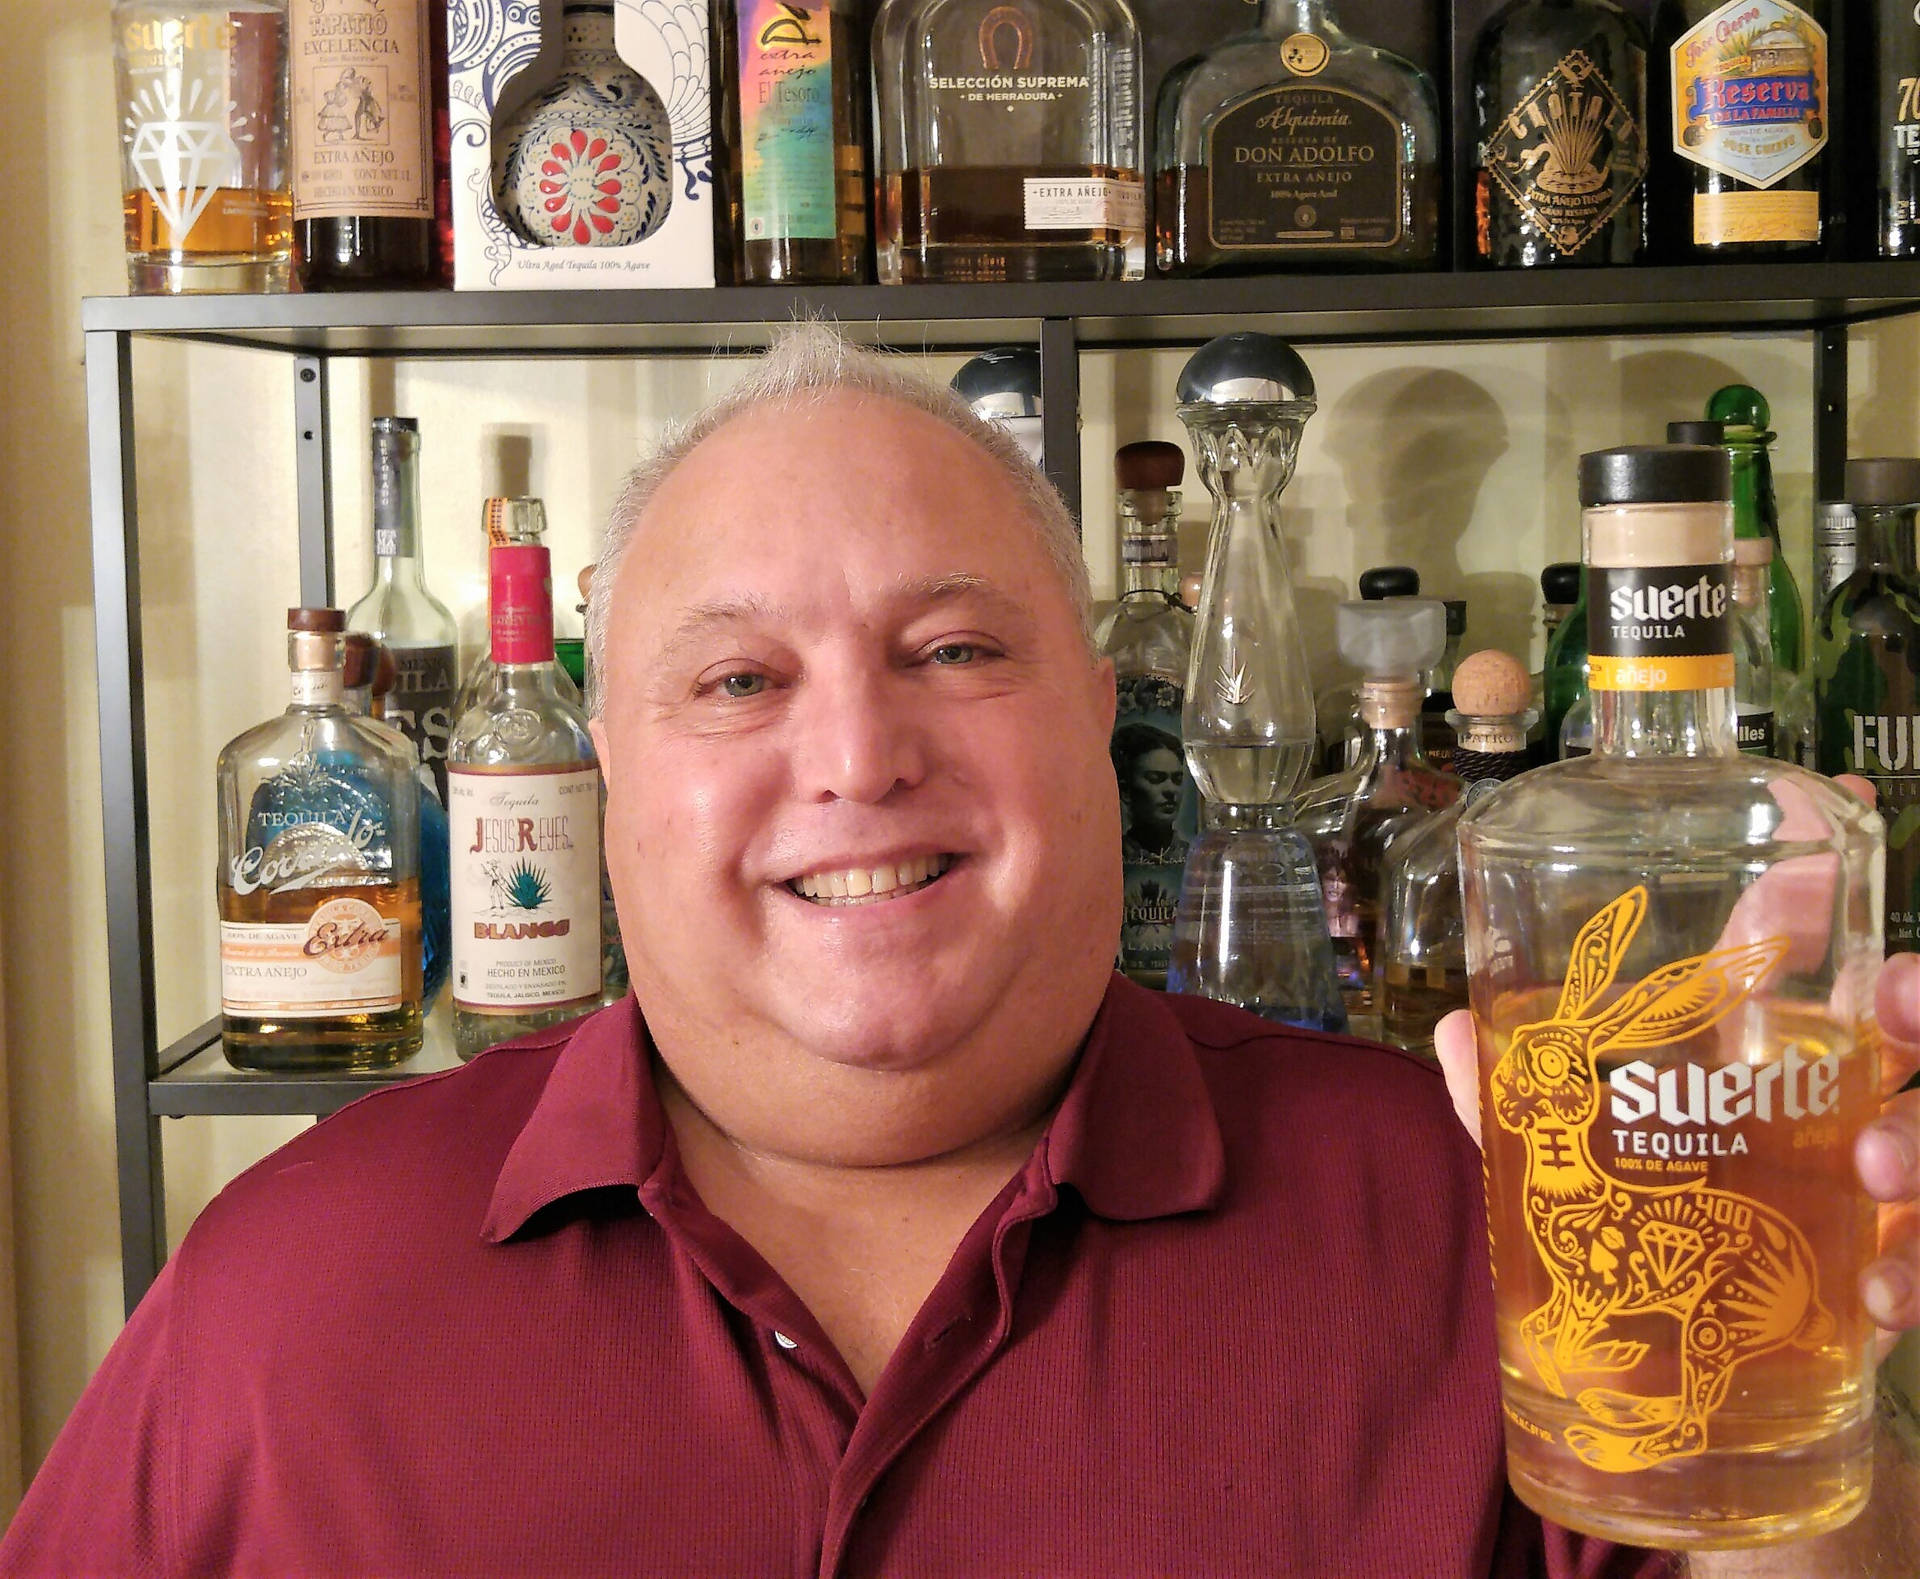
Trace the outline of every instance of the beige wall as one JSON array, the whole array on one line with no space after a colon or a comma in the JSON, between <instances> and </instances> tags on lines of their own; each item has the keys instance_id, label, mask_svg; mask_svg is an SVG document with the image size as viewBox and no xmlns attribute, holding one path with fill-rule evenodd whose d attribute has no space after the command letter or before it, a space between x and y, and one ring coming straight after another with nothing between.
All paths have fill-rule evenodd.
<instances>
[{"instance_id":1,"label":"beige wall","mask_svg":"<svg viewBox=\"0 0 1920 1579\"><path fill-rule=\"evenodd\" d=\"M36 1465L120 1323L111 1097L106 1049L103 914L79 297L122 290L111 74L104 4L11 0L10 48L0 54L0 94L15 130L12 157L0 163L0 209L16 221L0 293L0 739L8 741L0 803L0 935L6 939L4 1031L17 1243L21 1448ZM1288 513L1311 646L1323 655L1333 607L1365 564L1401 558L1421 566L1433 591L1473 600L1470 641L1530 650L1540 563L1577 551L1571 462L1581 448L1659 437L1665 420L1693 415L1720 381L1747 377L1774 397L1789 544L1803 575L1809 499L1809 348L1804 336L1308 351L1322 390ZM280 611L295 598L288 363L262 353L139 347L139 446L161 1035L197 1024L214 998L210 764L223 740L283 704ZM559 565L583 562L614 483L646 437L734 369L724 364L595 362L342 367L335 381L341 596L357 594L368 568L364 424L376 409L421 417L432 583L469 620L481 600L477 504L501 480L547 497ZM1182 438L1169 401L1180 352L1089 356L1084 407L1090 557L1101 585L1112 586L1110 451L1133 437ZM177 1234L220 1183L297 1127L299 1121L189 1120L168 1123L169 1215ZM1909 323L1864 335L1854 362L1860 449L1912 450L1920 329ZM1187 556L1196 559L1205 500L1190 490ZM13 1443L0 1441L0 1496Z\"/></svg>"}]
</instances>

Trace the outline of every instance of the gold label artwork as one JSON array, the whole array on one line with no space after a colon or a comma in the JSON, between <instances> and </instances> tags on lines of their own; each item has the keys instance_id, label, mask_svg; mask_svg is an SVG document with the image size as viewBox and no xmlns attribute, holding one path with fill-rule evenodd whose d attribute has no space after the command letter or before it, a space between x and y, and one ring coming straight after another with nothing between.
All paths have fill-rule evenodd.
<instances>
[{"instance_id":1,"label":"gold label artwork","mask_svg":"<svg viewBox=\"0 0 1920 1579\"><path fill-rule=\"evenodd\" d=\"M1525 1143L1525 1231L1551 1282L1551 1295L1519 1323L1525 1351L1545 1389L1565 1399L1568 1373L1632 1373L1652 1347L1617 1330L1625 1324L1668 1318L1677 1325L1678 1392L1654 1396L1602 1386L1587 1387L1574 1398L1585 1420L1564 1430L1565 1445L1595 1469L1623 1474L1707 1451L1710 1423L1741 1364L1784 1346L1817 1350L1835 1333L1834 1319L1818 1298L1817 1260L1802 1229L1771 1205L1698 1178L1662 1185L1627 1183L1600 1171L1590 1140L1607 1096L1610 1127L1656 1112L1691 1121L1722 1141L1730 1123L1824 1116L1839 1102L1840 1058L1802 1059L1791 1049L1774 1062L1711 1067L1631 1058L1706 1033L1746 1002L1786 957L1788 940L1775 938L1668 963L1610 1000L1608 993L1647 910L1647 890L1637 886L1605 907L1581 928L1553 1017L1518 1027L1490 1077L1490 1104L1499 1126ZM1713 1156L1745 1155L1744 1135L1732 1144L1702 1149ZM1604 1083L1597 1062L1604 1054L1614 1066Z\"/></svg>"},{"instance_id":2,"label":"gold label artwork","mask_svg":"<svg viewBox=\"0 0 1920 1579\"><path fill-rule=\"evenodd\" d=\"M1576 252L1595 237L1635 193L1646 170L1647 153L1640 123L1614 86L1585 53L1576 49L1561 59L1491 132L1485 152L1486 165L1501 189L1562 252Z\"/></svg>"}]
</instances>

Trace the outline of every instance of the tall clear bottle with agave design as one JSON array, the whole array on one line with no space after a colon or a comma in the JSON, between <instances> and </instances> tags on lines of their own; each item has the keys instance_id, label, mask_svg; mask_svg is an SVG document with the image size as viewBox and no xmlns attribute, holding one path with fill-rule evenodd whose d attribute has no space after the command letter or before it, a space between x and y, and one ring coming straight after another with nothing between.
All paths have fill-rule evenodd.
<instances>
[{"instance_id":1,"label":"tall clear bottle with agave design","mask_svg":"<svg viewBox=\"0 0 1920 1579\"><path fill-rule=\"evenodd\" d=\"M457 723L448 750L451 851L453 1026L456 1050L466 1059L497 1043L574 1017L599 1006L602 981L600 860L601 780L584 712L567 693L554 654L550 552L541 545L502 545L489 551L492 680Z\"/></svg>"},{"instance_id":2,"label":"tall clear bottle with agave design","mask_svg":"<svg viewBox=\"0 0 1920 1579\"><path fill-rule=\"evenodd\" d=\"M1868 1498L1874 1433L1873 1343L1857 1280L1876 1243L1874 1211L1853 1177L1853 1141L1880 1104L1872 994L1880 964L1884 834L1879 818L1827 779L1738 749L1733 627L1733 469L1721 447L1669 446L1588 454L1580 464L1588 571L1594 754L1522 775L1479 799L1459 821L1470 1000L1477 1040L1509 1475L1520 1498L1555 1523L1652 1548L1708 1548L1800 1539L1847 1522Z\"/></svg>"}]
</instances>

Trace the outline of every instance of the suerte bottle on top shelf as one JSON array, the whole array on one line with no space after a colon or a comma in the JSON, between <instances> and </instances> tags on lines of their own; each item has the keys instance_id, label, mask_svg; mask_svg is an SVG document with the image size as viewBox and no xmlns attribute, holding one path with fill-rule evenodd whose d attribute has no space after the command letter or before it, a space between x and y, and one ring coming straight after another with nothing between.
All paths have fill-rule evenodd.
<instances>
[{"instance_id":1,"label":"suerte bottle on top shelf","mask_svg":"<svg viewBox=\"0 0 1920 1579\"><path fill-rule=\"evenodd\" d=\"M1146 221L1142 150L1141 68L1138 29L1125 0L885 0L874 22L874 138L877 270L883 283L1138 279L1144 275Z\"/></svg>"},{"instance_id":2,"label":"suerte bottle on top shelf","mask_svg":"<svg viewBox=\"0 0 1920 1579\"><path fill-rule=\"evenodd\" d=\"M1437 98L1427 74L1395 53L1357 41L1341 28L1327 0L1263 0L1257 29L1222 42L1167 74L1155 107L1155 254L1160 271L1179 274L1313 267L1352 269L1428 266L1436 254L1442 186Z\"/></svg>"},{"instance_id":3,"label":"suerte bottle on top shelf","mask_svg":"<svg viewBox=\"0 0 1920 1579\"><path fill-rule=\"evenodd\" d=\"M348 711L344 701L343 614L337 609L297 608L288 612L291 702L285 713L239 735L221 751L217 765L222 1042L227 1061L242 1069L349 1072L389 1067L409 1057L421 1045L422 951L417 786L411 748L393 731Z\"/></svg>"}]
</instances>

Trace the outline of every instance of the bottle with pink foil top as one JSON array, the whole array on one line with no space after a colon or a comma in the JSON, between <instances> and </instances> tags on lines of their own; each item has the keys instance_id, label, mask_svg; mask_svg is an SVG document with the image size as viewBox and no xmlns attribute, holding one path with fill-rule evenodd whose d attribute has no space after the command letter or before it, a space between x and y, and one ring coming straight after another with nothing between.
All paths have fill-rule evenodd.
<instances>
[{"instance_id":1,"label":"bottle with pink foil top","mask_svg":"<svg viewBox=\"0 0 1920 1579\"><path fill-rule=\"evenodd\" d=\"M544 546L513 544L489 550L492 681L462 714L448 743L448 814L451 825L453 1030L456 1049L466 1059L495 1044L598 1008L601 988L600 887L601 780L586 718L555 662L550 554Z\"/></svg>"}]
</instances>

